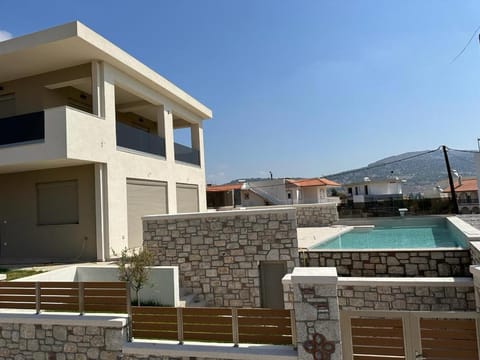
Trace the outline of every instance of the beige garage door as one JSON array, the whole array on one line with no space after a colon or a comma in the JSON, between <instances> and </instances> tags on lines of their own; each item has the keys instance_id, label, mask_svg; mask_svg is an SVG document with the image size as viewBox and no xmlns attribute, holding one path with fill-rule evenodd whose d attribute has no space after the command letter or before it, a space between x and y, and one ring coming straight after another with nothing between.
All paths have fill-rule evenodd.
<instances>
[{"instance_id":1,"label":"beige garage door","mask_svg":"<svg viewBox=\"0 0 480 360\"><path fill-rule=\"evenodd\" d=\"M163 182L147 181L141 180L127 179L127 197L128 219L128 244L130 248L141 246L143 242L142 216L148 215L163 214L167 213L167 184Z\"/></svg>"},{"instance_id":2,"label":"beige garage door","mask_svg":"<svg viewBox=\"0 0 480 360\"><path fill-rule=\"evenodd\" d=\"M190 184L177 184L177 190L176 188L177 198L177 213L199 212L198 193L198 186Z\"/></svg>"}]
</instances>

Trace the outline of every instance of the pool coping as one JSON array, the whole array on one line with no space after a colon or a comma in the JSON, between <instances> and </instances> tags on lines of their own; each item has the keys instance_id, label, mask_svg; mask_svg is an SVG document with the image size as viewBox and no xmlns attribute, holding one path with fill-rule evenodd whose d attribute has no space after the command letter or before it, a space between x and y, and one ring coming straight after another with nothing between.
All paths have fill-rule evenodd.
<instances>
[{"instance_id":1,"label":"pool coping","mask_svg":"<svg viewBox=\"0 0 480 360\"><path fill-rule=\"evenodd\" d=\"M468 251L472 242L480 241L480 230L477 229L456 216L431 216L430 218L444 218L448 225L452 226L465 240L467 247L443 247L427 248L423 247L413 248L368 248L328 249L317 249L313 246L318 246L332 240L336 237L342 235L355 229L374 229L376 225L370 224L354 224L348 225L344 224L334 225L335 228L337 226L342 229L334 235L326 237L307 247L299 247L299 252L371 252L428 252L463 251ZM396 218L387 218L390 219L398 219Z\"/></svg>"}]
</instances>

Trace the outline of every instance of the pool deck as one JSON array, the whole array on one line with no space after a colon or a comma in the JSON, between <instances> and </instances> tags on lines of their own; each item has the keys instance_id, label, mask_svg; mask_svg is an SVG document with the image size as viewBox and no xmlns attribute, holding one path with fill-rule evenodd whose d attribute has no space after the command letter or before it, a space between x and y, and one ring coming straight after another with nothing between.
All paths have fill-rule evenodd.
<instances>
[{"instance_id":1,"label":"pool deck","mask_svg":"<svg viewBox=\"0 0 480 360\"><path fill-rule=\"evenodd\" d=\"M301 228L297 228L298 248L301 249L309 248L315 245L323 242L350 230L353 227L344 225L334 225L336 226L324 227L315 227Z\"/></svg>"}]
</instances>

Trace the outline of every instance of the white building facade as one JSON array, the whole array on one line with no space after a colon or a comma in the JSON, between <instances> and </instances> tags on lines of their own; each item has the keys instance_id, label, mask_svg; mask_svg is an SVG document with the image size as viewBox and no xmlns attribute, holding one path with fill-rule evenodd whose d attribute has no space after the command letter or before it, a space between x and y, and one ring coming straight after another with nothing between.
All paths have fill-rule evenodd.
<instances>
[{"instance_id":1,"label":"white building facade","mask_svg":"<svg viewBox=\"0 0 480 360\"><path fill-rule=\"evenodd\" d=\"M79 22L74 22L0 43L0 259L107 260L126 247L133 248L142 245L141 215L206 211L203 139L203 120L211 118L211 110L110 42ZM190 142L182 145L175 142L175 132L179 129L190 130Z\"/></svg>"}]
</instances>

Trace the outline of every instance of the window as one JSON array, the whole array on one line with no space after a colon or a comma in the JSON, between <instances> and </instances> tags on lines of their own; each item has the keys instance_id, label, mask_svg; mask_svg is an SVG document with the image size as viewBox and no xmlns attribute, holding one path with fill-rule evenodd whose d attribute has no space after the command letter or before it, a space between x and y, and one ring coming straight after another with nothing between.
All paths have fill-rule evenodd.
<instances>
[{"instance_id":1,"label":"window","mask_svg":"<svg viewBox=\"0 0 480 360\"><path fill-rule=\"evenodd\" d=\"M0 118L3 118L13 116L16 114L16 105L15 94L12 93L8 94L0 95Z\"/></svg>"},{"instance_id":2,"label":"window","mask_svg":"<svg viewBox=\"0 0 480 360\"><path fill-rule=\"evenodd\" d=\"M368 195L368 185L364 185L365 196L366 195Z\"/></svg>"},{"instance_id":3,"label":"window","mask_svg":"<svg viewBox=\"0 0 480 360\"><path fill-rule=\"evenodd\" d=\"M78 197L78 184L77 180L71 180L69 181L62 181L36 184L37 198L37 225L43 225L79 224Z\"/></svg>"},{"instance_id":4,"label":"window","mask_svg":"<svg viewBox=\"0 0 480 360\"><path fill-rule=\"evenodd\" d=\"M287 192L287 199L291 199L292 197L292 196L291 192Z\"/></svg>"},{"instance_id":5,"label":"window","mask_svg":"<svg viewBox=\"0 0 480 360\"><path fill-rule=\"evenodd\" d=\"M356 185L355 188L355 195L359 195L358 187Z\"/></svg>"},{"instance_id":6,"label":"window","mask_svg":"<svg viewBox=\"0 0 480 360\"><path fill-rule=\"evenodd\" d=\"M352 187L349 187L348 190L348 194L352 195Z\"/></svg>"}]
</instances>

